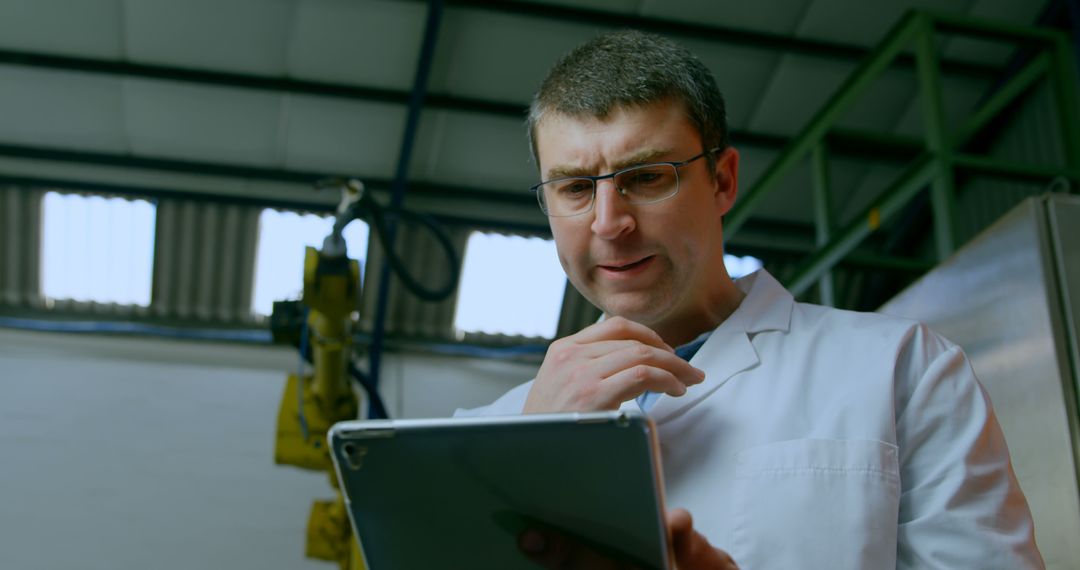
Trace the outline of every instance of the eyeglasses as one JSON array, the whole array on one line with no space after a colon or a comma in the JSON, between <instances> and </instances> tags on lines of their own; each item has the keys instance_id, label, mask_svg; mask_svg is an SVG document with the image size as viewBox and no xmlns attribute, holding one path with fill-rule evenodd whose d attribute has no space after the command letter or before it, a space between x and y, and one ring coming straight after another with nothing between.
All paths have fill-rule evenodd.
<instances>
[{"instance_id":1,"label":"eyeglasses","mask_svg":"<svg viewBox=\"0 0 1080 570\"><path fill-rule=\"evenodd\" d=\"M657 203L671 198L679 192L679 168L710 154L718 152L721 148L714 148L681 162L661 162L634 166L604 175L565 177L542 182L529 188L536 193L541 210L550 217L566 217L584 214L590 211L595 203L596 185L598 181L611 178L617 191L628 203L638 205Z\"/></svg>"}]
</instances>

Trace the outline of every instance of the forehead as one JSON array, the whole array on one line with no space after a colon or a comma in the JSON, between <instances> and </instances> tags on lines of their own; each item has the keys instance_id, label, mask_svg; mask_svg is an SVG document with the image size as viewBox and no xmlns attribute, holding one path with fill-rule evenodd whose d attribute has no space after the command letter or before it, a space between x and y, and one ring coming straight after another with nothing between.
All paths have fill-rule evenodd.
<instances>
[{"instance_id":1,"label":"forehead","mask_svg":"<svg viewBox=\"0 0 1080 570\"><path fill-rule=\"evenodd\" d=\"M657 155L657 160L673 160L659 157L665 155L677 156L701 147L700 135L690 123L682 104L668 101L664 101L645 106L617 107L604 117L570 115L550 112L540 119L535 132L535 141L541 176L547 179L552 172L601 173L624 166L636 156Z\"/></svg>"}]
</instances>

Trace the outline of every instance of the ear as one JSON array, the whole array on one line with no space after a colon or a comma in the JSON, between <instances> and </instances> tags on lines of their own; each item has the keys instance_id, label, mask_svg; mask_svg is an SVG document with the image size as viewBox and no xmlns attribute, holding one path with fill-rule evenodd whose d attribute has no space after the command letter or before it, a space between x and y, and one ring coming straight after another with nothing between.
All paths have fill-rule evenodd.
<instances>
[{"instance_id":1,"label":"ear","mask_svg":"<svg viewBox=\"0 0 1080 570\"><path fill-rule=\"evenodd\" d=\"M714 175L714 188L715 200L720 216L725 215L734 205L738 191L738 174L739 152L733 147L728 147L722 151L717 158Z\"/></svg>"}]
</instances>

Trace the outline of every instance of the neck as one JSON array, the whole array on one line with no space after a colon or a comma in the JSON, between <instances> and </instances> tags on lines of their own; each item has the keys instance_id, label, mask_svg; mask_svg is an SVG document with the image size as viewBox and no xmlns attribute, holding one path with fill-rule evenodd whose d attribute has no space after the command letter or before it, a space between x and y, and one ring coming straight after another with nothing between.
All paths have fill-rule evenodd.
<instances>
[{"instance_id":1,"label":"neck","mask_svg":"<svg viewBox=\"0 0 1080 570\"><path fill-rule=\"evenodd\" d=\"M720 285L704 306L696 306L673 318L667 319L662 323L657 323L652 327L669 346L676 347L688 343L707 331L713 330L733 314L745 297L745 293L740 290L726 274L723 279L718 280Z\"/></svg>"}]
</instances>

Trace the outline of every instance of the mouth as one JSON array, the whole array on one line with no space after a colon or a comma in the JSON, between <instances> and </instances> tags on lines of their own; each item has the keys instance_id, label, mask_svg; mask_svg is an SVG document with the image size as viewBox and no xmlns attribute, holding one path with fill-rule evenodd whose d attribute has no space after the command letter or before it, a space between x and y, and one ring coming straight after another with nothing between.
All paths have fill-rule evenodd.
<instances>
[{"instance_id":1,"label":"mouth","mask_svg":"<svg viewBox=\"0 0 1080 570\"><path fill-rule=\"evenodd\" d=\"M653 259L654 256L651 255L625 264L603 265L597 266L604 270L618 273L630 271L643 266Z\"/></svg>"}]
</instances>

